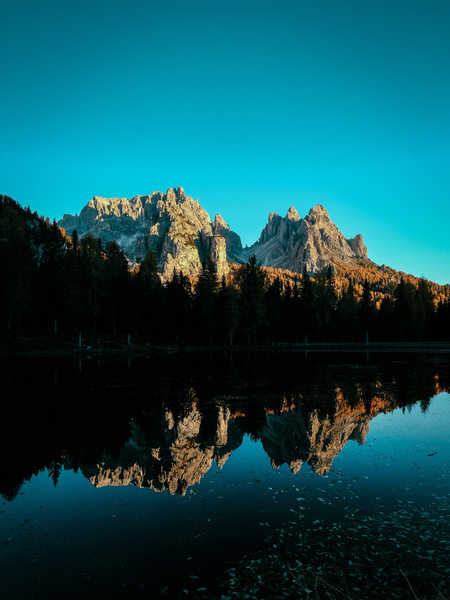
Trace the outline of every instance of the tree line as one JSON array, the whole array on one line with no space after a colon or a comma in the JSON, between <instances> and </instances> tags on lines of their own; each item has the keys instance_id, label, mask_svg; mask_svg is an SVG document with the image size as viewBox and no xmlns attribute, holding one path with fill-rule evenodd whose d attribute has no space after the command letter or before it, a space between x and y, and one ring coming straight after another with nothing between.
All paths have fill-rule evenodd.
<instances>
[{"instance_id":1,"label":"tree line","mask_svg":"<svg viewBox=\"0 0 450 600\"><path fill-rule=\"evenodd\" d=\"M227 346L275 343L397 341L450 340L450 297L436 303L429 282L421 278L417 286L402 279L393 291L377 303L369 281L364 282L362 296L356 293L355 284L350 275L338 293L333 267L312 277L305 271L289 282L278 277L271 281L253 256L235 271L232 278L218 280L214 264L208 260L195 283L181 272L175 272L171 281L160 281L155 254L149 252L137 269L130 271L128 260L116 242L105 243L89 234L79 239L76 230L69 238L57 225L22 207L10 198L2 196L0 200L0 274L2 284L0 294L1 336L6 341L44 336L90 344L102 338L121 340L130 339L135 343L223 345Z\"/></svg>"}]
</instances>

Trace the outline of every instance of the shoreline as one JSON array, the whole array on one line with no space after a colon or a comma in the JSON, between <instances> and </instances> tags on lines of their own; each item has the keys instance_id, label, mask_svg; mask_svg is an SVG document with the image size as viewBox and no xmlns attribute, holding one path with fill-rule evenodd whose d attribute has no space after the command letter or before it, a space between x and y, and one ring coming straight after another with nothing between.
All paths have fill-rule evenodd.
<instances>
[{"instance_id":1,"label":"shoreline","mask_svg":"<svg viewBox=\"0 0 450 600\"><path fill-rule=\"evenodd\" d=\"M305 354L314 353L414 353L433 354L450 354L450 342L370 342L366 343L344 342L290 343L280 343L245 345L223 346L214 345L210 346L174 344L120 344L116 342L113 347L106 345L91 346L87 345L79 347L70 345L52 346L37 348L8 350L0 348L0 357L4 358L49 357L74 357L93 358L97 356L116 356L123 355L144 356L157 353L162 354L185 354L226 352L233 353L251 352L294 353L301 352ZM30 346L35 343L39 340L32 340Z\"/></svg>"}]
</instances>

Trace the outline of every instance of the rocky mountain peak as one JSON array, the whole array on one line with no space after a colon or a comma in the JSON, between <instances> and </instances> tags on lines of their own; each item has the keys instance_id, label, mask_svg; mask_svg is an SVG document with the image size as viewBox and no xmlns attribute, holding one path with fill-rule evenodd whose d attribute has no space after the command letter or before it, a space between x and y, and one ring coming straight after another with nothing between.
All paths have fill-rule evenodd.
<instances>
[{"instance_id":1,"label":"rocky mountain peak","mask_svg":"<svg viewBox=\"0 0 450 600\"><path fill-rule=\"evenodd\" d=\"M168 188L166 195L166 201L170 203L175 203L177 204L185 201L188 199L192 201L192 198L189 198L185 193L183 187L180 186L175 188Z\"/></svg>"},{"instance_id":2,"label":"rocky mountain peak","mask_svg":"<svg viewBox=\"0 0 450 600\"><path fill-rule=\"evenodd\" d=\"M230 262L241 262L242 244L240 237L238 234L231 230L229 226L220 214L221 213L217 213L212 224L212 231L215 236L222 236L225 240L226 256Z\"/></svg>"},{"instance_id":3,"label":"rocky mountain peak","mask_svg":"<svg viewBox=\"0 0 450 600\"><path fill-rule=\"evenodd\" d=\"M295 207L291 206L288 210L287 215L286 213L286 218L291 221L299 221L300 219L299 213Z\"/></svg>"},{"instance_id":4,"label":"rocky mountain peak","mask_svg":"<svg viewBox=\"0 0 450 600\"><path fill-rule=\"evenodd\" d=\"M368 253L367 248L363 240L363 237L360 233L353 238L348 239L347 241L354 252L356 257L366 259L368 258Z\"/></svg>"},{"instance_id":5,"label":"rocky mountain peak","mask_svg":"<svg viewBox=\"0 0 450 600\"><path fill-rule=\"evenodd\" d=\"M317 204L311 208L306 218L307 218L312 222L317 222L322 221L331 222L329 215L326 208L322 204Z\"/></svg>"},{"instance_id":6,"label":"rocky mountain peak","mask_svg":"<svg viewBox=\"0 0 450 600\"><path fill-rule=\"evenodd\" d=\"M230 230L229 226L223 218L219 212L215 216L213 224L215 230L216 229L220 228L223 229Z\"/></svg>"},{"instance_id":7,"label":"rocky mountain peak","mask_svg":"<svg viewBox=\"0 0 450 600\"><path fill-rule=\"evenodd\" d=\"M117 241L131 261L140 261L151 249L158 258L158 267L164 279L170 279L175 271L196 277L201 271L203 263L208 257L215 261L219 277L228 274L228 261L240 263L245 262L254 253L261 265L301 272L305 268L310 272L317 272L336 262L351 264L358 260L367 260L367 249L361 235L346 239L330 218L325 207L319 204L313 206L305 217L301 218L294 206L290 206L284 218L275 211L269 214L268 221L259 238L252 246L243 249L239 235L232 230L221 215L217 212L213 221L197 200L186 195L182 186L168 189L166 193L155 191L150 194L131 198L105 198L97 195L83 208L79 215L65 215L58 224L70 235L75 228L81 236L89 232L106 243L113 240Z\"/></svg>"},{"instance_id":8,"label":"rocky mountain peak","mask_svg":"<svg viewBox=\"0 0 450 600\"><path fill-rule=\"evenodd\" d=\"M302 272L304 268L311 273L321 271L336 262L347 264L355 264L356 260L367 259L367 249L360 235L347 240L342 233L331 220L327 211L323 205L318 204L311 208L308 214L302 219L292 205L284 218L275 213L270 213L268 221L257 242L243 251L243 257L246 261L253 253L262 265L283 269L288 269L294 272Z\"/></svg>"}]
</instances>

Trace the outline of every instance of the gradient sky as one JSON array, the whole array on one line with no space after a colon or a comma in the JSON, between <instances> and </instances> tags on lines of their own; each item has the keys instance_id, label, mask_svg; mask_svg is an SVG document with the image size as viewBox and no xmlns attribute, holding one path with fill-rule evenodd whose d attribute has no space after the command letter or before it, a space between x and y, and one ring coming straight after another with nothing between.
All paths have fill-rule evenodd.
<instances>
[{"instance_id":1,"label":"gradient sky","mask_svg":"<svg viewBox=\"0 0 450 600\"><path fill-rule=\"evenodd\" d=\"M300 1L139 1L1 1L0 190L45 216L60 218L63 213L77 213L93 195L129 197L180 185L212 214L219 211L247 244L255 241L272 210L284 215L291 204L304 216L312 205L322 202L346 237L362 232L372 260L444 283L450 283L450 1Z\"/></svg>"}]
</instances>

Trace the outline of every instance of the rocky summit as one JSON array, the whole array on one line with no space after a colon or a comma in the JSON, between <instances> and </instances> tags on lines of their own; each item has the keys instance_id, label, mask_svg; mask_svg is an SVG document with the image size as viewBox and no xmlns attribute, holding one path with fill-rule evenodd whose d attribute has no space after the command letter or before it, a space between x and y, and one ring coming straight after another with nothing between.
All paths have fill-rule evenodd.
<instances>
[{"instance_id":1,"label":"rocky summit","mask_svg":"<svg viewBox=\"0 0 450 600\"><path fill-rule=\"evenodd\" d=\"M347 239L331 220L325 208L320 205L315 205L303 219L294 207L289 208L285 218L276 213L271 213L258 241L249 247L243 248L239 235L231 230L221 215L217 214L213 220L197 201L185 194L182 187L168 189L166 193L157 192L131 198L104 198L96 196L84 207L79 215L65 215L58 223L69 235L76 229L80 236L90 233L105 242L116 240L131 262L140 262L147 252L153 251L158 259L158 267L163 279L170 279L174 272L182 272L186 275L194 277L200 273L204 261L211 258L216 265L219 278L227 275L230 263L244 263L253 253L261 265L301 272L305 268L309 273L319 272L331 264L357 265L368 261L367 249L361 235Z\"/></svg>"},{"instance_id":2,"label":"rocky summit","mask_svg":"<svg viewBox=\"0 0 450 600\"><path fill-rule=\"evenodd\" d=\"M242 254L246 258L253 254L262 265L299 272L305 268L310 273L317 272L338 261L342 263L351 263L358 259L367 259L367 249L360 234L353 238L347 239L330 219L326 209L318 204L312 208L305 217L301 219L295 207L290 207L284 218L276 213L271 213L267 224L263 230L258 241L250 247L246 248Z\"/></svg>"},{"instance_id":3,"label":"rocky summit","mask_svg":"<svg viewBox=\"0 0 450 600\"><path fill-rule=\"evenodd\" d=\"M242 443L245 435L245 412L233 410L228 396L215 396L211 403L217 408L206 415L198 408L198 401L192 389L193 403L185 405L182 413L177 415L169 408L164 408L159 425L154 430L155 436L152 443L138 425L134 424L128 442L115 457L105 454L100 462L82 467L82 472L95 487L132 485L184 496L190 487L200 482L215 462L221 469L232 454ZM265 421L257 435L275 470L287 463L292 473L297 473L305 462L309 464L314 472L323 476L330 471L334 460L351 439L363 445L369 431L371 419L381 412L389 412L397 406L397 401L391 391L379 388L374 396L366 404L358 391L351 406L345 399L339 387L334 390L335 399L330 414L322 414L318 408L304 410L302 395L280 401L276 394L263 396L264 400L272 400L272 405L279 404L279 410L265 409ZM202 437L201 430L209 432L206 437Z\"/></svg>"}]
</instances>

